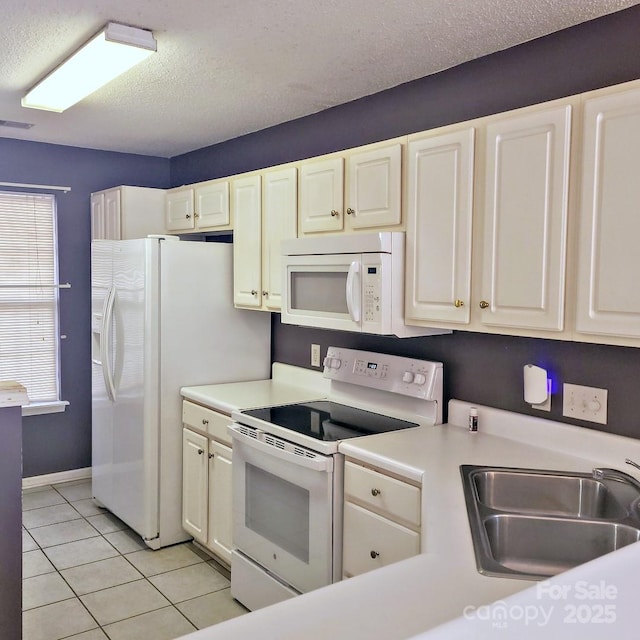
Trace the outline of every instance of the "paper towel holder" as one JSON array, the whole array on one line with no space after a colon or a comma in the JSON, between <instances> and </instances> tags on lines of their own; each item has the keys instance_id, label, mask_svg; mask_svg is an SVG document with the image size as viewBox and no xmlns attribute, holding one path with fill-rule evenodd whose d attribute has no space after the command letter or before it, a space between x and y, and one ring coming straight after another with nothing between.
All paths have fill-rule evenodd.
<instances>
[{"instance_id":1,"label":"paper towel holder","mask_svg":"<svg viewBox=\"0 0 640 640\"><path fill-rule=\"evenodd\" d=\"M526 364L523 368L524 390L524 400L534 408L539 410L550 411L551 407L551 380L548 376L546 369L532 364Z\"/></svg>"}]
</instances>

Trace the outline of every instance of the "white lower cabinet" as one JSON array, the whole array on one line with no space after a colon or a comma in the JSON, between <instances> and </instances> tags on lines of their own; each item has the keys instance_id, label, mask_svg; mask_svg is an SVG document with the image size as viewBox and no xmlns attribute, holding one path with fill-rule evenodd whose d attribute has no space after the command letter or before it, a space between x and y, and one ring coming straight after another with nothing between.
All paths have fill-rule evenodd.
<instances>
[{"instance_id":1,"label":"white lower cabinet","mask_svg":"<svg viewBox=\"0 0 640 640\"><path fill-rule=\"evenodd\" d=\"M232 422L228 416L187 401L183 401L183 527L194 539L216 555L227 564L231 564L232 533L232 452L230 439L226 433L226 426Z\"/></svg>"},{"instance_id":2,"label":"white lower cabinet","mask_svg":"<svg viewBox=\"0 0 640 640\"><path fill-rule=\"evenodd\" d=\"M205 544L207 539L207 520L208 468L207 454L208 450L208 438L183 427L183 528L199 541Z\"/></svg>"},{"instance_id":3,"label":"white lower cabinet","mask_svg":"<svg viewBox=\"0 0 640 640\"><path fill-rule=\"evenodd\" d=\"M232 448L216 441L211 440L209 444L209 510L207 547L229 563L231 562L232 538Z\"/></svg>"},{"instance_id":4,"label":"white lower cabinet","mask_svg":"<svg viewBox=\"0 0 640 640\"><path fill-rule=\"evenodd\" d=\"M347 578L417 555L420 551L421 491L418 486L348 460L345 464L343 540L343 577Z\"/></svg>"}]
</instances>

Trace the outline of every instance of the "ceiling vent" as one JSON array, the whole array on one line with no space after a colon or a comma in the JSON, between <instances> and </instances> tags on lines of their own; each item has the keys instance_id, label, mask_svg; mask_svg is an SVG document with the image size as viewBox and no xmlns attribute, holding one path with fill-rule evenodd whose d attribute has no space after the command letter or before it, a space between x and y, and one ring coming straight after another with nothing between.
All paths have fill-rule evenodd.
<instances>
[{"instance_id":1,"label":"ceiling vent","mask_svg":"<svg viewBox=\"0 0 640 640\"><path fill-rule=\"evenodd\" d=\"M0 126L5 127L17 129L24 129L24 130L32 128L35 124L17 121L3 120L0 119Z\"/></svg>"}]
</instances>

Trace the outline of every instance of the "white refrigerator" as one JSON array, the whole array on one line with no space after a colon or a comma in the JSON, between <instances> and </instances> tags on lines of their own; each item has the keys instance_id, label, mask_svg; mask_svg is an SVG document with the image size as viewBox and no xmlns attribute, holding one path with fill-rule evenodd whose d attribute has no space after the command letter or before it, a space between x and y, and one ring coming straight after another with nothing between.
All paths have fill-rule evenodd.
<instances>
[{"instance_id":1,"label":"white refrigerator","mask_svg":"<svg viewBox=\"0 0 640 640\"><path fill-rule=\"evenodd\" d=\"M92 482L94 499L136 531L153 550L190 538L182 529L182 420L180 388L184 386L270 378L270 314L234 309L232 286L232 244L186 241L171 237L119 241L99 240L92 242L92 307L91 311L92 367Z\"/></svg>"}]
</instances>

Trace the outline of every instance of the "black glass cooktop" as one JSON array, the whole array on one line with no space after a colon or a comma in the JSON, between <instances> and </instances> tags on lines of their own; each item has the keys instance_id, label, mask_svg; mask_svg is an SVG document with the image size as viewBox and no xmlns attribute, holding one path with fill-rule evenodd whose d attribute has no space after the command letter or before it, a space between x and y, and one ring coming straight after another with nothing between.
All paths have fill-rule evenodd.
<instances>
[{"instance_id":1,"label":"black glass cooktop","mask_svg":"<svg viewBox=\"0 0 640 640\"><path fill-rule=\"evenodd\" d=\"M309 402L261 408L242 411L242 413L319 440L334 441L360 436L386 432L419 426L418 424L328 401L314 401Z\"/></svg>"}]
</instances>

